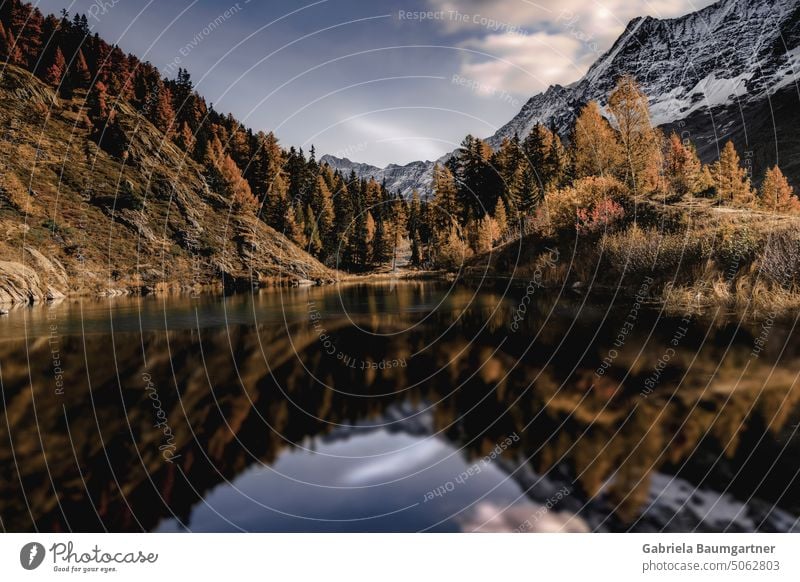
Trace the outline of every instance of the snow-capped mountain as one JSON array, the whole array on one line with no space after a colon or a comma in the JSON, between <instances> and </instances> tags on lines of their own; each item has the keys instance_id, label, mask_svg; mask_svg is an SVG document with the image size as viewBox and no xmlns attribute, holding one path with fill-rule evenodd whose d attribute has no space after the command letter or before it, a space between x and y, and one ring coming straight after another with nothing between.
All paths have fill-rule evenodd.
<instances>
[{"instance_id":1,"label":"snow-capped mountain","mask_svg":"<svg viewBox=\"0 0 800 582\"><path fill-rule=\"evenodd\" d=\"M425 194L429 188L432 178L434 162L428 161L421 161L413 162L403 166L395 164L391 164L384 168L380 168L372 165L354 162L346 158L339 158L329 155L325 155L320 159L320 163L326 163L339 170L347 178L353 171L360 178L373 178L379 182L386 181L386 187L391 191L400 192L410 197L414 189L418 189L421 195Z\"/></svg>"},{"instance_id":2,"label":"snow-capped mountain","mask_svg":"<svg viewBox=\"0 0 800 582\"><path fill-rule=\"evenodd\" d=\"M569 136L576 114L591 99L604 104L617 79L624 74L632 74L649 97L653 124L677 131L694 142L705 161L714 160L725 141L732 138L756 176L768 165L778 162L796 185L800 176L800 94L798 90L798 72L800 68L800 0L722 0L698 11L675 19L637 18L631 21L615 44L596 61L583 78L567 87L556 85L531 98L514 118L487 140L495 148L505 139L514 135L525 137L538 122L557 128L561 136ZM328 164L348 171L352 168L362 176L385 177L405 194L416 188L427 190L433 162L417 162L404 166L392 166L382 169L327 157Z\"/></svg>"}]
</instances>

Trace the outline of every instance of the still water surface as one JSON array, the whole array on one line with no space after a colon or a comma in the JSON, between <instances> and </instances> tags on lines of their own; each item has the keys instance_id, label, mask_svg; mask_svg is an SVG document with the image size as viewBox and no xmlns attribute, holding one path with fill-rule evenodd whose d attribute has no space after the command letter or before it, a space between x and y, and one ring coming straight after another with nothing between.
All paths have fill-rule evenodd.
<instances>
[{"instance_id":1,"label":"still water surface","mask_svg":"<svg viewBox=\"0 0 800 582\"><path fill-rule=\"evenodd\" d=\"M792 321L747 320L712 312L704 317L669 317L627 300L598 304L577 295L555 298L456 286L438 281L268 290L254 296L83 301L16 311L0 320L0 407L0 525L4 531L631 531L791 531L800 528L800 440L797 436L800 356Z\"/></svg>"}]
</instances>

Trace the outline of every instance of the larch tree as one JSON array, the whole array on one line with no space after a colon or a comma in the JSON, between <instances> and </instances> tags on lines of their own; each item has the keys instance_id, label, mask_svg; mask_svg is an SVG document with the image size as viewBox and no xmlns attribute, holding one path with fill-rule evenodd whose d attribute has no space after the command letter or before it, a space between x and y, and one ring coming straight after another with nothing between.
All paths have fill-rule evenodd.
<instances>
[{"instance_id":1,"label":"larch tree","mask_svg":"<svg viewBox=\"0 0 800 582\"><path fill-rule=\"evenodd\" d=\"M499 197L493 213L493 218L496 223L499 234L497 238L499 242L504 239L508 234L508 222L505 204Z\"/></svg>"},{"instance_id":2,"label":"larch tree","mask_svg":"<svg viewBox=\"0 0 800 582\"><path fill-rule=\"evenodd\" d=\"M432 186L433 190L434 224L443 229L447 229L453 220L459 218L462 214L462 209L459 203L458 196L458 189L453 175L447 167L442 165L436 164L433 170L433 175Z\"/></svg>"},{"instance_id":3,"label":"larch tree","mask_svg":"<svg viewBox=\"0 0 800 582\"><path fill-rule=\"evenodd\" d=\"M317 177L317 184L312 199L312 206L316 214L319 225L320 236L326 248L335 243L334 222L335 224L335 213L333 197L324 177L321 175Z\"/></svg>"},{"instance_id":4,"label":"larch tree","mask_svg":"<svg viewBox=\"0 0 800 582\"><path fill-rule=\"evenodd\" d=\"M800 201L795 195L792 187L785 176L777 165L766 171L759 193L760 197L760 204L766 208L777 212L794 213L800 212Z\"/></svg>"},{"instance_id":5,"label":"larch tree","mask_svg":"<svg viewBox=\"0 0 800 582\"><path fill-rule=\"evenodd\" d=\"M575 124L573 139L573 162L576 178L595 176L616 175L623 163L623 154L618 135L601 113L599 105L592 100L582 110Z\"/></svg>"},{"instance_id":6,"label":"larch tree","mask_svg":"<svg viewBox=\"0 0 800 582\"><path fill-rule=\"evenodd\" d=\"M50 64L45 71L44 78L45 83L58 88L64 77L66 70L66 62L60 47L56 47Z\"/></svg>"},{"instance_id":7,"label":"larch tree","mask_svg":"<svg viewBox=\"0 0 800 582\"><path fill-rule=\"evenodd\" d=\"M749 177L747 172L741 165L740 158L732 142L728 141L724 147L719 160L712 165L711 171L718 198L722 201L740 205L750 204L753 200L753 194Z\"/></svg>"},{"instance_id":8,"label":"larch tree","mask_svg":"<svg viewBox=\"0 0 800 582\"><path fill-rule=\"evenodd\" d=\"M76 87L85 89L89 87L92 81L92 76L82 50L79 49L76 54L70 74Z\"/></svg>"},{"instance_id":9,"label":"larch tree","mask_svg":"<svg viewBox=\"0 0 800 582\"><path fill-rule=\"evenodd\" d=\"M696 194L702 190L702 165L692 144L684 142L676 133L672 133L669 139L665 167L666 178L671 191L680 196Z\"/></svg>"},{"instance_id":10,"label":"larch tree","mask_svg":"<svg viewBox=\"0 0 800 582\"><path fill-rule=\"evenodd\" d=\"M653 128L650 120L648 100L633 78L626 75L621 78L609 97L608 107L618 131L622 154L622 164L620 176L636 194L646 193L655 190L658 186L661 153L660 142L660 133Z\"/></svg>"},{"instance_id":11,"label":"larch tree","mask_svg":"<svg viewBox=\"0 0 800 582\"><path fill-rule=\"evenodd\" d=\"M236 210L249 210L255 208L256 202L249 185L242 175L240 170L233 159L225 152L222 144L218 137L214 136L209 142L204 160L204 164L211 187L220 194L231 201Z\"/></svg>"},{"instance_id":12,"label":"larch tree","mask_svg":"<svg viewBox=\"0 0 800 582\"><path fill-rule=\"evenodd\" d=\"M2 22L0 22L0 60L8 60L10 51L13 44L13 38L9 36Z\"/></svg>"}]
</instances>

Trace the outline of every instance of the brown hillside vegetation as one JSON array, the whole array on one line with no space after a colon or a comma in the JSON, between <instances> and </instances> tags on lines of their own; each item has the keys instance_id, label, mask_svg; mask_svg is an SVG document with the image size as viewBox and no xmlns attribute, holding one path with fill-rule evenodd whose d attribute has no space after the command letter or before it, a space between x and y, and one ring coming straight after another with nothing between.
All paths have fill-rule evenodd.
<instances>
[{"instance_id":1,"label":"brown hillside vegetation","mask_svg":"<svg viewBox=\"0 0 800 582\"><path fill-rule=\"evenodd\" d=\"M651 200L628 201L626 218L614 224L602 224L598 230L567 235L548 226L472 259L464 267L465 277L510 276L533 284L538 289L575 289L631 297L635 295L646 301L658 303L675 312L697 312L710 308L745 310L757 315L785 312L800 307L800 216L719 205L708 199L689 199L676 204L664 204Z\"/></svg>"},{"instance_id":2,"label":"brown hillside vegetation","mask_svg":"<svg viewBox=\"0 0 800 582\"><path fill-rule=\"evenodd\" d=\"M114 142L126 144L115 156L99 146L92 137L85 91L76 91L72 99L57 98L55 91L21 68L6 65L0 76L0 181L0 303L34 302L71 293L131 293L260 285L281 282L334 280L336 274L263 222L255 214L209 187L203 169L125 102L115 103Z\"/></svg>"}]
</instances>

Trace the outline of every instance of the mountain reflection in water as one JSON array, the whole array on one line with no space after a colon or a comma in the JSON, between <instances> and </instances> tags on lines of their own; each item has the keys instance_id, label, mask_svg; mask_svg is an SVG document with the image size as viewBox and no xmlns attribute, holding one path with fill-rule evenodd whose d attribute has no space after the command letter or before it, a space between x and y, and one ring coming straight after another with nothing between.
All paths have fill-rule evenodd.
<instances>
[{"instance_id":1,"label":"mountain reflection in water","mask_svg":"<svg viewBox=\"0 0 800 582\"><path fill-rule=\"evenodd\" d=\"M621 301L611 309L576 298L534 297L518 330L512 325L525 291L507 293L427 282L271 290L252 297L71 303L15 312L0 323L0 373L3 408L0 432L0 526L7 531L791 531L800 515L797 376L800 348L788 324L773 323L764 342L762 322L742 323L735 318L667 318L643 308L632 318L632 304Z\"/></svg>"}]
</instances>

